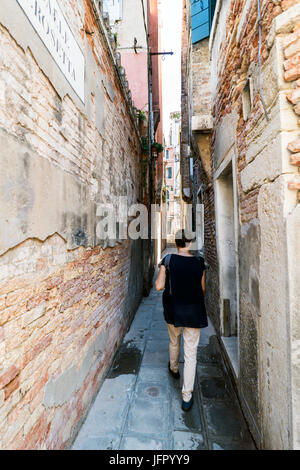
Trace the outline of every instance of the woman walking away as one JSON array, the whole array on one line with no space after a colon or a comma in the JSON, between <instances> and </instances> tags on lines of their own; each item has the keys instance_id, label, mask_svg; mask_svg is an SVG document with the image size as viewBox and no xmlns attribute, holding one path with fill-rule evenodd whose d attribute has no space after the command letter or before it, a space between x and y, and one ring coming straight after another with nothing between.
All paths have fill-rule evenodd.
<instances>
[{"instance_id":1,"label":"woman walking away","mask_svg":"<svg viewBox=\"0 0 300 470\"><path fill-rule=\"evenodd\" d=\"M169 370L173 377L179 379L179 364L181 333L183 328L184 352L184 363L182 397L182 409L187 412L193 404L193 391L196 371L197 355L197 349L200 337L200 329L208 326L204 300L205 288L205 265L203 257L194 257L190 251L193 239L185 230L179 230L174 237L178 253L166 255L161 262L158 276L155 285L157 292L164 289L163 296L164 317L167 324L170 339L169 350L170 355Z\"/></svg>"}]
</instances>

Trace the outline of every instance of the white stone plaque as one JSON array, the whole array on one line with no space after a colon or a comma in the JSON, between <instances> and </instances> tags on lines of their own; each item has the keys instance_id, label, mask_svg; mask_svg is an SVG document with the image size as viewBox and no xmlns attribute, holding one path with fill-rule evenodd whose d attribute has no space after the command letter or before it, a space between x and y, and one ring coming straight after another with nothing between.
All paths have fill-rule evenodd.
<instances>
[{"instance_id":1,"label":"white stone plaque","mask_svg":"<svg viewBox=\"0 0 300 470\"><path fill-rule=\"evenodd\" d=\"M37 33L45 45L65 77L81 100L85 102L85 61L84 56L56 0L17 0L29 20Z\"/></svg>"}]
</instances>

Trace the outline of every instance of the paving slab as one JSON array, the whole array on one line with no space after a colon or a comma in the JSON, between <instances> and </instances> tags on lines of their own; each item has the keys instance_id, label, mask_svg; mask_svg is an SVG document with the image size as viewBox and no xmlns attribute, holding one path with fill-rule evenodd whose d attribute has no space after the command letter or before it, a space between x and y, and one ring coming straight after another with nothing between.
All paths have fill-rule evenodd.
<instances>
[{"instance_id":1,"label":"paving slab","mask_svg":"<svg viewBox=\"0 0 300 470\"><path fill-rule=\"evenodd\" d=\"M147 436L143 436L137 435L139 436L124 436L121 443L120 450L162 450L166 449L166 441L150 438Z\"/></svg>"},{"instance_id":2,"label":"paving slab","mask_svg":"<svg viewBox=\"0 0 300 470\"><path fill-rule=\"evenodd\" d=\"M212 364L216 364L220 363L220 353L218 353L215 349L215 347L211 342L207 345L198 347L197 355L197 359L199 363Z\"/></svg>"},{"instance_id":3,"label":"paving slab","mask_svg":"<svg viewBox=\"0 0 300 470\"><path fill-rule=\"evenodd\" d=\"M166 438L168 431L169 404L166 402L162 402L136 396L133 400L133 402L129 412L126 431L138 433L142 435L151 435L155 438Z\"/></svg>"},{"instance_id":4,"label":"paving slab","mask_svg":"<svg viewBox=\"0 0 300 470\"><path fill-rule=\"evenodd\" d=\"M137 378L133 375L125 375L111 379L106 379L100 391L95 400L85 421L78 434L73 446L73 450L113 450L119 448L123 427L124 427L134 383Z\"/></svg>"},{"instance_id":5,"label":"paving slab","mask_svg":"<svg viewBox=\"0 0 300 470\"><path fill-rule=\"evenodd\" d=\"M163 382L156 381L152 380L153 381L139 381L136 386L135 393L138 397L143 398L154 403L156 402L156 406L159 406L163 402L169 403L170 399L170 387Z\"/></svg>"},{"instance_id":6,"label":"paving slab","mask_svg":"<svg viewBox=\"0 0 300 470\"><path fill-rule=\"evenodd\" d=\"M147 342L143 358L143 365L150 365L153 367L166 367L168 362L169 340L167 339L149 339Z\"/></svg>"},{"instance_id":7,"label":"paving slab","mask_svg":"<svg viewBox=\"0 0 300 470\"><path fill-rule=\"evenodd\" d=\"M167 341L169 341L169 336L167 328L164 330L156 330L153 328L149 331L148 338L150 339L154 339L152 340L159 339L163 339Z\"/></svg>"},{"instance_id":8,"label":"paving slab","mask_svg":"<svg viewBox=\"0 0 300 470\"><path fill-rule=\"evenodd\" d=\"M119 448L120 442L120 434L115 434L117 435L102 437L84 436L78 437L73 447L73 450L114 450Z\"/></svg>"},{"instance_id":9,"label":"paving slab","mask_svg":"<svg viewBox=\"0 0 300 470\"><path fill-rule=\"evenodd\" d=\"M174 431L173 436L173 450L205 450L205 443L203 435L199 433L194 433L179 431Z\"/></svg>"},{"instance_id":10,"label":"paving slab","mask_svg":"<svg viewBox=\"0 0 300 470\"><path fill-rule=\"evenodd\" d=\"M221 377L204 377L206 378L201 377L199 380L200 382L201 394L204 399L214 399L229 400L231 396L231 390L230 390L225 379Z\"/></svg>"},{"instance_id":11,"label":"paving slab","mask_svg":"<svg viewBox=\"0 0 300 470\"><path fill-rule=\"evenodd\" d=\"M230 402L224 402L222 403L214 401L215 402L203 403L204 411L207 423L208 431L208 436L230 436L234 440L242 437L245 430L244 424L240 414L236 407L233 407Z\"/></svg>"},{"instance_id":12,"label":"paving slab","mask_svg":"<svg viewBox=\"0 0 300 470\"><path fill-rule=\"evenodd\" d=\"M209 446L209 450L215 450L213 451L224 450L256 450L255 446L252 440L250 439L245 438L241 440L237 440L221 438L218 438L211 441L210 442Z\"/></svg>"},{"instance_id":13,"label":"paving slab","mask_svg":"<svg viewBox=\"0 0 300 470\"><path fill-rule=\"evenodd\" d=\"M134 342L145 343L146 341L146 334L148 330L145 328L141 327L141 328L132 329L125 335L124 340L126 342L130 341Z\"/></svg>"},{"instance_id":14,"label":"paving slab","mask_svg":"<svg viewBox=\"0 0 300 470\"><path fill-rule=\"evenodd\" d=\"M150 365L146 365L143 363L139 371L137 382L137 387L140 382L147 382L163 384L164 387L169 389L174 387L175 382L177 382L169 373L166 363L164 367L153 367Z\"/></svg>"},{"instance_id":15,"label":"paving slab","mask_svg":"<svg viewBox=\"0 0 300 470\"><path fill-rule=\"evenodd\" d=\"M222 368L215 365L208 365L198 364L197 367L197 373L199 378L202 377L223 377L223 370Z\"/></svg>"}]
</instances>

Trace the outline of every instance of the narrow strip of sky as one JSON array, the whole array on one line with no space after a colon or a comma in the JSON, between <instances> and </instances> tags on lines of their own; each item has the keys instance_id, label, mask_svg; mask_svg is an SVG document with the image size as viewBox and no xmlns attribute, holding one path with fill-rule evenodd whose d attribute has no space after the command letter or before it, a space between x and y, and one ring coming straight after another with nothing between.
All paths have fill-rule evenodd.
<instances>
[{"instance_id":1,"label":"narrow strip of sky","mask_svg":"<svg viewBox=\"0 0 300 470\"><path fill-rule=\"evenodd\" d=\"M166 56L162 63L162 80L163 102L163 130L165 138L168 138L170 124L169 117L170 113L176 111L180 111L181 105L181 40L182 18L182 0L160 0L161 16L162 20L161 41L161 45L162 51L172 51L175 53L171 56Z\"/></svg>"}]
</instances>

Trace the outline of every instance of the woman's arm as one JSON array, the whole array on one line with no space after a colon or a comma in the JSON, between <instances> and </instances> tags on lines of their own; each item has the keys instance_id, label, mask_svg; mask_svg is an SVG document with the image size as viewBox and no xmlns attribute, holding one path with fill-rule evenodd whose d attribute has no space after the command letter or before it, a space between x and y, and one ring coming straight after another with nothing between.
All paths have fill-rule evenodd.
<instances>
[{"instance_id":1,"label":"woman's arm","mask_svg":"<svg viewBox=\"0 0 300 470\"><path fill-rule=\"evenodd\" d=\"M205 280L205 272L204 270L201 282L202 289L204 296L206 291Z\"/></svg>"},{"instance_id":2,"label":"woman's arm","mask_svg":"<svg viewBox=\"0 0 300 470\"><path fill-rule=\"evenodd\" d=\"M157 279L155 283L155 287L157 291L160 291L164 289L165 288L166 274L166 269L164 265L161 265Z\"/></svg>"}]
</instances>

